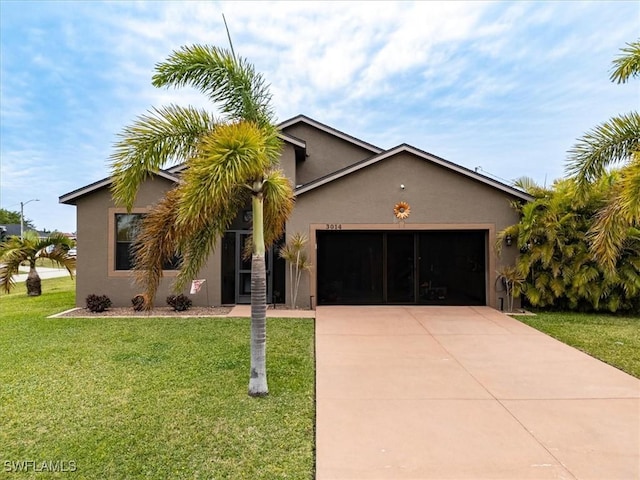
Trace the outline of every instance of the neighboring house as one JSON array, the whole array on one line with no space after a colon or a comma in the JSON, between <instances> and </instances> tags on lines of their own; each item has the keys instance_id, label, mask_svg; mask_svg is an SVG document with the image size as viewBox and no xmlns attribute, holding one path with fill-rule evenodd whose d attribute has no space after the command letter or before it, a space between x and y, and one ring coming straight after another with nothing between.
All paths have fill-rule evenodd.
<instances>
[{"instance_id":1,"label":"neighboring house","mask_svg":"<svg viewBox=\"0 0 640 480\"><path fill-rule=\"evenodd\" d=\"M21 233L21 227L19 223L17 224L10 224L0 225L0 236L7 238L11 236L16 236L20 237ZM27 226L24 226L23 232L34 231L38 234L39 238L43 239L49 236L52 232L45 230L41 231L33 229ZM66 236L74 240L76 235L67 233Z\"/></svg>"},{"instance_id":2,"label":"neighboring house","mask_svg":"<svg viewBox=\"0 0 640 480\"><path fill-rule=\"evenodd\" d=\"M287 235L300 232L309 236L308 254L313 267L302 283L298 297L300 307L337 304L396 304L485 305L499 308L505 295L496 274L501 263L512 264L518 254L516 246L503 248L502 259L495 255L496 233L519 220L510 202L533 200L527 193L406 144L384 150L304 116L298 116L280 124L284 144L281 166L296 188L296 207L286 226ZM157 173L142 185L131 213L114 205L110 192L111 179L107 178L61 196L59 202L76 206L79 251L77 266L77 305L82 306L88 294L107 294L116 306L131 306L131 298L139 292L132 282L129 250L140 217L178 182L183 166L179 165ZM201 290L192 296L195 305L210 305L250 303L250 261L243 260L241 254L251 227L250 206L240 211L234 223L219 242L213 255L197 277L206 281ZM269 302L284 303L288 269L273 250L267 257ZM155 303L163 304L177 272L168 265Z\"/></svg>"}]
</instances>

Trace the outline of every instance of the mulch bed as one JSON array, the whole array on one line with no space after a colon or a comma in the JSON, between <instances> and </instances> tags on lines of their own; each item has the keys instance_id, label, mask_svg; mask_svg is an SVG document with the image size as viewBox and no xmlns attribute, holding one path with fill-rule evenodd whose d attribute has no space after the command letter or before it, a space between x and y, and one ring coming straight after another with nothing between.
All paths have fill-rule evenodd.
<instances>
[{"instance_id":1,"label":"mulch bed","mask_svg":"<svg viewBox=\"0 0 640 480\"><path fill-rule=\"evenodd\" d=\"M55 317L73 317L77 318L82 317L202 317L225 316L231 311L231 307L192 307L185 311L178 312L169 307L156 307L148 311L136 311L129 307L118 307L116 308L110 308L103 312L92 312L85 308L78 308L55 315Z\"/></svg>"}]
</instances>

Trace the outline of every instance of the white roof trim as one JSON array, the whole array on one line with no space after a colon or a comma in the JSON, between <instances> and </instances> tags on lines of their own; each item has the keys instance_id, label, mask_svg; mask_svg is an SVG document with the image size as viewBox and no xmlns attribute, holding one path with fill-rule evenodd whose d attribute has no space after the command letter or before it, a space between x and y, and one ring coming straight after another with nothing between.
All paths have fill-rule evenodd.
<instances>
[{"instance_id":1,"label":"white roof trim","mask_svg":"<svg viewBox=\"0 0 640 480\"><path fill-rule=\"evenodd\" d=\"M306 142L303 140L293 136L287 134L283 132L280 132L279 135L283 141L287 142L297 147L306 149Z\"/></svg>"},{"instance_id":2,"label":"white roof trim","mask_svg":"<svg viewBox=\"0 0 640 480\"><path fill-rule=\"evenodd\" d=\"M413 154L418 157L436 164L514 196L526 201L530 201L534 199L532 196L515 188L485 176L461 166L445 160L406 144L402 144L389 150L336 172L311 182L296 189L296 195L305 193L383 160L404 152Z\"/></svg>"},{"instance_id":3,"label":"white roof trim","mask_svg":"<svg viewBox=\"0 0 640 480\"><path fill-rule=\"evenodd\" d=\"M374 145L363 141L329 126L312 119L303 115L299 115L283 122L278 125L279 129L284 129L298 123L304 123L353 144L377 154L383 152L384 150Z\"/></svg>"},{"instance_id":4,"label":"white roof trim","mask_svg":"<svg viewBox=\"0 0 640 480\"><path fill-rule=\"evenodd\" d=\"M59 197L59 203L68 204L72 204L76 199L100 189L111 185L113 181L111 176L109 177L91 184L76 190L63 195ZM180 178L163 171L153 172L153 175L161 177L175 183L180 183Z\"/></svg>"}]
</instances>

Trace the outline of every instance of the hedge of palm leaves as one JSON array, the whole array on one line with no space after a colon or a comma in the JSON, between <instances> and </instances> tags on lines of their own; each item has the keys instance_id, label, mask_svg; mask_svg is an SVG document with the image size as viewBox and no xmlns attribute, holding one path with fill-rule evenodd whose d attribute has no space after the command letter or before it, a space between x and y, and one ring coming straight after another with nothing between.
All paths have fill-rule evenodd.
<instances>
[{"instance_id":1,"label":"hedge of palm leaves","mask_svg":"<svg viewBox=\"0 0 640 480\"><path fill-rule=\"evenodd\" d=\"M507 234L516 239L521 253L516 264L516 270L525 280L517 287L532 307L552 307L556 309L590 311L640 311L640 230L630 227L614 270L603 267L590 250L589 231L596 220L596 213L607 200L615 189L618 174L613 172L589 187L588 193L583 201L576 201L576 182L570 179L558 180L550 190L532 186L528 191L536 197L535 201L522 205L513 205L521 214L520 222L502 231L499 236L498 245Z\"/></svg>"}]
</instances>

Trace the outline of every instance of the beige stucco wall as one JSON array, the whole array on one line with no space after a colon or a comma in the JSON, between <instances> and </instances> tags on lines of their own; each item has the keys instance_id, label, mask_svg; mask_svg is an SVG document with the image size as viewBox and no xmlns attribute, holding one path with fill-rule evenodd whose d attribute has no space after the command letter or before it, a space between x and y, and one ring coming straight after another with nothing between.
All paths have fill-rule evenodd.
<instances>
[{"instance_id":1,"label":"beige stucco wall","mask_svg":"<svg viewBox=\"0 0 640 480\"><path fill-rule=\"evenodd\" d=\"M288 134L304 140L306 144L306 160L298 162L295 180L295 185L304 185L316 179L329 174L373 155L371 151L361 147L304 123L299 123L283 130Z\"/></svg>"},{"instance_id":2,"label":"beige stucco wall","mask_svg":"<svg viewBox=\"0 0 640 480\"><path fill-rule=\"evenodd\" d=\"M78 232L77 274L76 291L76 305L83 307L88 294L108 295L114 306L131 306L131 298L142 290L134 284L130 272L114 271L114 262L113 257L114 245L113 218L116 213L126 213L126 210L115 206L108 188L104 188L78 199L76 208ZM190 295L195 305L220 305L220 264L218 255L214 255L198 277L208 279L201 291L194 295ZM154 205L173 184L165 179L156 177L141 186L132 212L144 212ZM167 276L162 280L156 299L157 306L166 306L165 300L168 295L173 294L172 283L175 278L175 272L167 272Z\"/></svg>"},{"instance_id":3,"label":"beige stucco wall","mask_svg":"<svg viewBox=\"0 0 640 480\"><path fill-rule=\"evenodd\" d=\"M337 228L344 230L379 230L480 229L488 231L487 276L487 304L497 308L499 298L495 287L496 271L501 263L512 263L517 253L515 247L505 248L501 260L494 253L495 234L504 228L517 222L518 217L509 204L513 197L494 188L417 157L409 153L401 153L300 195L297 200L296 208L287 226L288 235L298 232L306 233L310 239L308 252L314 268L300 288L299 298L309 303L311 296L317 298L315 287L315 232L322 229ZM397 221L393 212L394 205L401 201L407 201L411 207L411 216L404 222Z\"/></svg>"},{"instance_id":4,"label":"beige stucco wall","mask_svg":"<svg viewBox=\"0 0 640 480\"><path fill-rule=\"evenodd\" d=\"M290 144L284 143L279 163L280 163L280 167L286 176L292 180L295 176L296 169L295 152L294 147Z\"/></svg>"}]
</instances>

